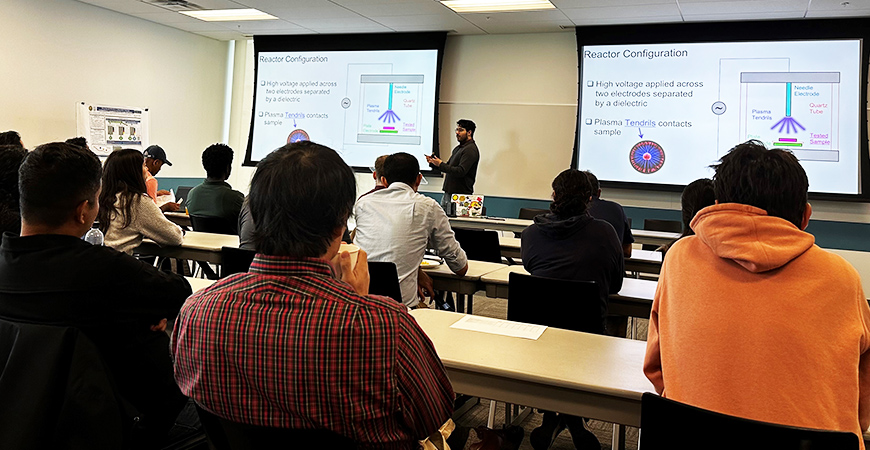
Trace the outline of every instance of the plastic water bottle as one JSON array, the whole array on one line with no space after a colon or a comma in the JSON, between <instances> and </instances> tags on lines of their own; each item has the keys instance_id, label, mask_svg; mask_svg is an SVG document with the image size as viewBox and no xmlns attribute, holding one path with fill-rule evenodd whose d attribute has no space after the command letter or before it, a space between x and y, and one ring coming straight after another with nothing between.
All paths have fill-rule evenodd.
<instances>
[{"instance_id":1,"label":"plastic water bottle","mask_svg":"<svg viewBox=\"0 0 870 450\"><path fill-rule=\"evenodd\" d=\"M102 232L97 228L92 228L87 232L83 238L85 241L93 245L97 245L101 246L104 245L104 236Z\"/></svg>"}]
</instances>

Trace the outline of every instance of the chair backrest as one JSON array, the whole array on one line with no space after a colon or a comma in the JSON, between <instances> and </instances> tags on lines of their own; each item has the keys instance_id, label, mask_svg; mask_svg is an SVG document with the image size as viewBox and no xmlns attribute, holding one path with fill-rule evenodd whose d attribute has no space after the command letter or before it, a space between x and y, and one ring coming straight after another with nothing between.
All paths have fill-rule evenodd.
<instances>
[{"instance_id":1,"label":"chair backrest","mask_svg":"<svg viewBox=\"0 0 870 450\"><path fill-rule=\"evenodd\" d=\"M204 428L211 448L218 450L256 450L273 448L277 447L289 449L317 449L354 450L358 447L352 439L342 436L332 431L323 429L297 429L275 428L238 423L220 417L209 412L197 404L197 411Z\"/></svg>"},{"instance_id":2,"label":"chair backrest","mask_svg":"<svg viewBox=\"0 0 870 450\"><path fill-rule=\"evenodd\" d=\"M598 287L594 281L560 280L511 272L509 276L507 319L510 320L584 332L603 334L606 306L600 296Z\"/></svg>"},{"instance_id":3,"label":"chair backrest","mask_svg":"<svg viewBox=\"0 0 870 450\"><path fill-rule=\"evenodd\" d=\"M644 219L644 230L669 232L682 233L682 222L674 220L648 219ZM652 244L644 244L641 249L652 251L656 250L659 246Z\"/></svg>"},{"instance_id":4,"label":"chair backrest","mask_svg":"<svg viewBox=\"0 0 870 450\"><path fill-rule=\"evenodd\" d=\"M498 232L491 230L485 230L454 228L455 237L466 254L469 260L473 260L500 263L502 262Z\"/></svg>"},{"instance_id":5,"label":"chair backrest","mask_svg":"<svg viewBox=\"0 0 870 450\"><path fill-rule=\"evenodd\" d=\"M519 219L534 219L537 215L544 214L550 212L548 209L524 208L520 208L518 216Z\"/></svg>"},{"instance_id":6,"label":"chair backrest","mask_svg":"<svg viewBox=\"0 0 870 450\"><path fill-rule=\"evenodd\" d=\"M78 448L101 449L126 448L137 412L122 397L103 358L93 341L77 328L16 322L0 319L0 398L3 406L0 410L0 448L32 449L43 448Z\"/></svg>"},{"instance_id":7,"label":"chair backrest","mask_svg":"<svg viewBox=\"0 0 870 450\"><path fill-rule=\"evenodd\" d=\"M223 234L237 235L238 233L237 229L238 227L237 221L232 221L222 217L215 217L192 215L191 213L190 217L192 226L194 231L210 233Z\"/></svg>"},{"instance_id":8,"label":"chair backrest","mask_svg":"<svg viewBox=\"0 0 870 450\"><path fill-rule=\"evenodd\" d=\"M389 296L401 304L403 300L397 270L395 263L389 262L384 262L368 261L368 266L370 278L369 294Z\"/></svg>"},{"instance_id":9,"label":"chair backrest","mask_svg":"<svg viewBox=\"0 0 870 450\"><path fill-rule=\"evenodd\" d=\"M719 413L688 405L650 393L644 393L642 398L641 427L639 449L687 449L702 448L706 449L799 450L819 449L834 450L844 449L855 450L859 448L858 436L850 432L807 429L751 420Z\"/></svg>"},{"instance_id":10,"label":"chair backrest","mask_svg":"<svg viewBox=\"0 0 870 450\"><path fill-rule=\"evenodd\" d=\"M232 247L222 247L221 252L221 263L220 268L221 278L237 273L243 273L248 271L253 260L257 251Z\"/></svg>"}]
</instances>

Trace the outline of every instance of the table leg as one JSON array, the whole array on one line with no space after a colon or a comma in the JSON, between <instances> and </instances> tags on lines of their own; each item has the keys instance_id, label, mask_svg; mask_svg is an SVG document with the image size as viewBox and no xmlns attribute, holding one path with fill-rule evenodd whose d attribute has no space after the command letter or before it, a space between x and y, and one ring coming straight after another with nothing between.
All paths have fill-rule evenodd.
<instances>
[{"instance_id":1,"label":"table leg","mask_svg":"<svg viewBox=\"0 0 870 450\"><path fill-rule=\"evenodd\" d=\"M469 314L473 314L473 294L471 295L464 295L463 293L463 301L464 305L466 303L465 299L467 298L467 309L466 313Z\"/></svg>"},{"instance_id":2,"label":"table leg","mask_svg":"<svg viewBox=\"0 0 870 450\"><path fill-rule=\"evenodd\" d=\"M625 450L625 427L620 424L614 424L613 427L612 450Z\"/></svg>"}]
</instances>

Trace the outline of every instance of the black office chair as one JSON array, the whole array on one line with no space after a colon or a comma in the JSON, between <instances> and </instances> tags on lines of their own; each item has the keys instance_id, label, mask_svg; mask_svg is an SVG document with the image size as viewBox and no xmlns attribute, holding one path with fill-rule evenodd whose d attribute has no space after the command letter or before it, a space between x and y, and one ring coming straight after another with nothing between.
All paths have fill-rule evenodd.
<instances>
[{"instance_id":1,"label":"black office chair","mask_svg":"<svg viewBox=\"0 0 870 450\"><path fill-rule=\"evenodd\" d=\"M370 278L369 293L372 294L386 296L392 298L401 304L403 302L401 289L398 277L396 265L391 262L384 262L368 261L368 267Z\"/></svg>"},{"instance_id":2,"label":"black office chair","mask_svg":"<svg viewBox=\"0 0 870 450\"><path fill-rule=\"evenodd\" d=\"M201 232L221 234L238 235L238 225L237 220L231 220L221 217L200 216L191 214L190 217L192 226L194 231Z\"/></svg>"},{"instance_id":3,"label":"black office chair","mask_svg":"<svg viewBox=\"0 0 870 450\"><path fill-rule=\"evenodd\" d=\"M606 305L600 296L598 287L594 281L561 280L516 273L509 273L509 282L507 320L536 324L583 332L604 334L604 317L606 313Z\"/></svg>"},{"instance_id":4,"label":"black office chair","mask_svg":"<svg viewBox=\"0 0 870 450\"><path fill-rule=\"evenodd\" d=\"M351 439L328 430L322 429L295 429L275 428L238 423L220 417L209 412L197 404L197 410L211 449L218 450L258 450L278 447L286 449L314 449L319 448L341 450L355 450L357 446L356 442Z\"/></svg>"},{"instance_id":5,"label":"black office chair","mask_svg":"<svg viewBox=\"0 0 870 450\"><path fill-rule=\"evenodd\" d=\"M701 448L713 450L725 449L758 450L803 450L816 449L835 450L844 449L854 450L859 448L859 437L853 433L840 431L828 431L794 427L757 421L719 413L688 405L650 393L644 393L642 397L641 426L639 446L642 450L655 449L694 449ZM717 431L711 434L712 429Z\"/></svg>"},{"instance_id":6,"label":"black office chair","mask_svg":"<svg viewBox=\"0 0 870 450\"><path fill-rule=\"evenodd\" d=\"M255 250L243 249L232 247L222 247L221 252L221 258L220 277L223 278L232 274L248 272L251 264L256 254Z\"/></svg>"},{"instance_id":7,"label":"black office chair","mask_svg":"<svg viewBox=\"0 0 870 450\"><path fill-rule=\"evenodd\" d=\"M525 208L520 208L518 215L519 219L533 220L537 216L541 214L545 214L551 212L547 209ZM520 238L522 233L520 232L514 232L515 237Z\"/></svg>"},{"instance_id":8,"label":"black office chair","mask_svg":"<svg viewBox=\"0 0 870 450\"><path fill-rule=\"evenodd\" d=\"M604 316L606 312L606 306L599 293L598 286L592 281L561 280L510 272L508 297L507 320L529 323L582 332L603 334L605 329ZM545 417L549 416L554 420L564 421L572 434L589 433L583 430L582 418L564 415L559 417L552 412L544 411Z\"/></svg>"},{"instance_id":9,"label":"black office chair","mask_svg":"<svg viewBox=\"0 0 870 450\"><path fill-rule=\"evenodd\" d=\"M474 229L454 228L455 237L466 254L468 259L487 262L502 263L501 251L498 232L491 230L482 230Z\"/></svg>"},{"instance_id":10,"label":"black office chair","mask_svg":"<svg viewBox=\"0 0 870 450\"><path fill-rule=\"evenodd\" d=\"M644 219L644 230L669 232L680 233L682 232L682 222L674 220ZM643 244L642 250L654 251L660 246L653 244Z\"/></svg>"},{"instance_id":11,"label":"black office chair","mask_svg":"<svg viewBox=\"0 0 870 450\"><path fill-rule=\"evenodd\" d=\"M537 216L541 214L545 214L551 212L547 209L525 208L520 208L518 216L519 219L523 219L532 220Z\"/></svg>"}]
</instances>

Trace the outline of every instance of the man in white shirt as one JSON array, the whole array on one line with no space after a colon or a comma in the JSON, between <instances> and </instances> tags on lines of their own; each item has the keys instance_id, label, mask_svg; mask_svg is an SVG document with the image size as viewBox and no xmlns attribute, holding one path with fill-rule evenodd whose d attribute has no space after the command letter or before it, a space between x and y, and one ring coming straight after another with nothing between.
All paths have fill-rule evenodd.
<instances>
[{"instance_id":1,"label":"man in white shirt","mask_svg":"<svg viewBox=\"0 0 870 450\"><path fill-rule=\"evenodd\" d=\"M396 153L388 157L384 163L382 181L387 187L359 198L354 208L356 227L354 242L366 252L370 261L392 262L396 264L401 288L403 303L410 307L416 307L420 301L418 293L418 273L427 245L435 249L454 273L464 275L468 267L466 255L456 240L445 213L436 201L416 192L422 179L417 159L408 153Z\"/></svg>"}]
</instances>

